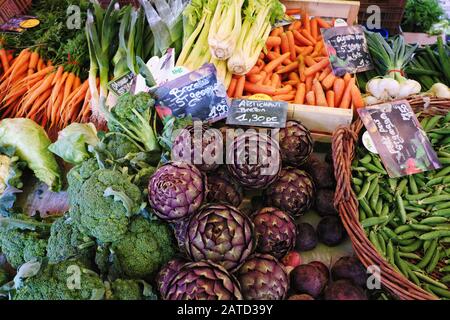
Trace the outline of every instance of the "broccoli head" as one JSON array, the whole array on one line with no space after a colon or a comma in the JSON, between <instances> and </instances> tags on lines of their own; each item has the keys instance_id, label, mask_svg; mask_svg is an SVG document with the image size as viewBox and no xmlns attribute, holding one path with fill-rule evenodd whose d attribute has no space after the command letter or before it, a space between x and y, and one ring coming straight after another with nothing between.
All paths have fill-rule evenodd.
<instances>
[{"instance_id":1,"label":"broccoli head","mask_svg":"<svg viewBox=\"0 0 450 320\"><path fill-rule=\"evenodd\" d=\"M114 132L112 133L108 133L102 141L102 147L109 151L114 160L121 159L125 157L130 154L135 154L140 152L143 150L133 140L126 135L121 133Z\"/></svg>"},{"instance_id":2,"label":"broccoli head","mask_svg":"<svg viewBox=\"0 0 450 320\"><path fill-rule=\"evenodd\" d=\"M33 276L24 279L22 283L12 295L12 300L100 300L104 298L105 292L105 287L101 278L94 272L86 268L84 264L78 261L67 260L56 264L42 264L40 270Z\"/></svg>"},{"instance_id":3,"label":"broccoli head","mask_svg":"<svg viewBox=\"0 0 450 320\"><path fill-rule=\"evenodd\" d=\"M109 290L106 297L107 300L128 300L126 301L135 300L156 300L157 298L156 294L153 291L151 286L145 282L141 280L117 279L111 283Z\"/></svg>"},{"instance_id":4,"label":"broccoli head","mask_svg":"<svg viewBox=\"0 0 450 320\"><path fill-rule=\"evenodd\" d=\"M136 95L132 95L129 93L122 95L115 106L107 116L108 123L108 127L111 132L122 132L144 147L145 151L152 152L159 150L159 145L154 131L151 125L152 116L154 116L154 100L150 94L142 92Z\"/></svg>"},{"instance_id":5,"label":"broccoli head","mask_svg":"<svg viewBox=\"0 0 450 320\"><path fill-rule=\"evenodd\" d=\"M131 223L128 232L119 240L112 243L111 248L113 255L113 260L118 266L124 276L128 278L141 279L149 279L165 264L172 259L176 252L175 245L172 232L168 225L160 221L154 220L150 221L140 216L134 219Z\"/></svg>"},{"instance_id":6,"label":"broccoli head","mask_svg":"<svg viewBox=\"0 0 450 320\"><path fill-rule=\"evenodd\" d=\"M82 233L76 225L76 221L70 216L58 218L52 225L47 247L47 255L50 263L62 262L71 258L76 258L89 267L94 256L95 242L89 237Z\"/></svg>"},{"instance_id":7,"label":"broccoli head","mask_svg":"<svg viewBox=\"0 0 450 320\"><path fill-rule=\"evenodd\" d=\"M78 198L77 194L79 193L82 188L83 183L96 171L100 169L97 161L95 158L91 158L74 167L69 171L67 175L68 187L68 191L69 199L72 206L77 202Z\"/></svg>"},{"instance_id":8,"label":"broccoli head","mask_svg":"<svg viewBox=\"0 0 450 320\"><path fill-rule=\"evenodd\" d=\"M120 172L115 170L105 169L100 169L90 174L91 175L82 185L78 193L73 194L69 187L69 191L73 203L79 211L79 222L83 230L86 230L87 235L95 238L103 243L116 241L126 233L128 226L130 217L137 213L141 210L142 196L139 188L130 182L128 177Z\"/></svg>"},{"instance_id":9,"label":"broccoli head","mask_svg":"<svg viewBox=\"0 0 450 320\"><path fill-rule=\"evenodd\" d=\"M39 230L39 232L33 230L43 226L49 227L49 225L39 222L35 222L30 219L26 220L22 220L14 218L1 218L0 229L0 249L5 255L8 262L13 268L17 268L24 263L34 259L39 259L46 256L47 238L46 230Z\"/></svg>"}]
</instances>

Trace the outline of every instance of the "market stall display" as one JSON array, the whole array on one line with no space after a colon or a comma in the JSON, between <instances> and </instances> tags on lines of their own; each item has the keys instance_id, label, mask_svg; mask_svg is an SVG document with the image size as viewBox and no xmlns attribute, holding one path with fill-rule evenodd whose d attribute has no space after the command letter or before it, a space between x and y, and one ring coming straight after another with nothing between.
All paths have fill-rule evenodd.
<instances>
[{"instance_id":1,"label":"market stall display","mask_svg":"<svg viewBox=\"0 0 450 320\"><path fill-rule=\"evenodd\" d=\"M433 45L408 44L402 35L387 37L356 24L359 1L264 0L110 1L36 0L28 12L31 26L0 33L0 299L19 300L199 300L285 300L450 299L450 178L450 46L441 36ZM69 28L65 21L68 5L78 5L80 28ZM79 271L81 287L75 289L65 285L67 270ZM377 286L367 284L375 278Z\"/></svg>"}]
</instances>

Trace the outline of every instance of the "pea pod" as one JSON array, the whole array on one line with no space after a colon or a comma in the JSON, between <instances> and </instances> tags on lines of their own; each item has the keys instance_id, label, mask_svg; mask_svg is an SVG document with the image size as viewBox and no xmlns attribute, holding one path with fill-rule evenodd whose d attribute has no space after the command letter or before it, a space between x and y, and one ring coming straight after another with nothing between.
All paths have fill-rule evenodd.
<instances>
[{"instance_id":1,"label":"pea pod","mask_svg":"<svg viewBox=\"0 0 450 320\"><path fill-rule=\"evenodd\" d=\"M373 217L374 215L372 210L368 204L366 199L364 198L362 199L361 199L359 203L360 203L361 208L365 211L367 216L369 217Z\"/></svg>"},{"instance_id":2,"label":"pea pod","mask_svg":"<svg viewBox=\"0 0 450 320\"><path fill-rule=\"evenodd\" d=\"M445 202L443 203L435 204L433 208L436 210L438 210L450 208L450 202Z\"/></svg>"},{"instance_id":3,"label":"pea pod","mask_svg":"<svg viewBox=\"0 0 450 320\"><path fill-rule=\"evenodd\" d=\"M450 272L450 266L446 266L439 269L440 272L446 272L444 273Z\"/></svg>"},{"instance_id":4,"label":"pea pod","mask_svg":"<svg viewBox=\"0 0 450 320\"><path fill-rule=\"evenodd\" d=\"M381 248L381 244L380 246L378 238L376 234L372 229L369 233L369 239L376 249L380 254L384 255L383 250Z\"/></svg>"},{"instance_id":5,"label":"pea pod","mask_svg":"<svg viewBox=\"0 0 450 320\"><path fill-rule=\"evenodd\" d=\"M438 172L435 176L437 178L443 177L449 175L450 173L450 166L448 166Z\"/></svg>"},{"instance_id":6,"label":"pea pod","mask_svg":"<svg viewBox=\"0 0 450 320\"><path fill-rule=\"evenodd\" d=\"M398 235L399 235L408 231L411 231L412 229L412 227L410 225L406 224L402 225L401 225L394 230L394 232Z\"/></svg>"},{"instance_id":7,"label":"pea pod","mask_svg":"<svg viewBox=\"0 0 450 320\"><path fill-rule=\"evenodd\" d=\"M436 216L445 217L450 217L450 208L445 208L447 209L443 209L437 210L432 212L432 215Z\"/></svg>"},{"instance_id":8,"label":"pea pod","mask_svg":"<svg viewBox=\"0 0 450 320\"><path fill-rule=\"evenodd\" d=\"M384 172L385 172L385 169L380 160L378 157L373 157L373 162L375 166Z\"/></svg>"},{"instance_id":9,"label":"pea pod","mask_svg":"<svg viewBox=\"0 0 450 320\"><path fill-rule=\"evenodd\" d=\"M445 165L449 165L450 163L450 158L446 158L440 157L438 159L441 164Z\"/></svg>"},{"instance_id":10,"label":"pea pod","mask_svg":"<svg viewBox=\"0 0 450 320\"><path fill-rule=\"evenodd\" d=\"M417 264L417 267L421 269L425 268L430 262L434 255L437 248L438 243L437 240L433 240L430 245L426 251L424 256L422 260Z\"/></svg>"},{"instance_id":11,"label":"pea pod","mask_svg":"<svg viewBox=\"0 0 450 320\"><path fill-rule=\"evenodd\" d=\"M386 257L389 263L394 264L395 260L394 253L394 249L393 245L391 241L389 241L386 248Z\"/></svg>"},{"instance_id":12,"label":"pea pod","mask_svg":"<svg viewBox=\"0 0 450 320\"><path fill-rule=\"evenodd\" d=\"M441 278L440 281L444 283L450 283L450 274L448 275L447 275Z\"/></svg>"},{"instance_id":13,"label":"pea pod","mask_svg":"<svg viewBox=\"0 0 450 320\"><path fill-rule=\"evenodd\" d=\"M383 204L383 207L381 211L380 216L388 216L389 212L389 207L386 203L384 206Z\"/></svg>"},{"instance_id":14,"label":"pea pod","mask_svg":"<svg viewBox=\"0 0 450 320\"><path fill-rule=\"evenodd\" d=\"M366 219L367 217L365 211L360 207L358 211L359 211L359 221L362 221Z\"/></svg>"},{"instance_id":15,"label":"pea pod","mask_svg":"<svg viewBox=\"0 0 450 320\"><path fill-rule=\"evenodd\" d=\"M421 200L431 195L431 192L427 192L425 193L421 193L410 195L412 194L407 194L406 193L405 198L410 201L414 201Z\"/></svg>"},{"instance_id":16,"label":"pea pod","mask_svg":"<svg viewBox=\"0 0 450 320\"><path fill-rule=\"evenodd\" d=\"M374 209L377 216L381 216L382 214L383 206L383 202L382 198L379 198L375 206L375 209Z\"/></svg>"},{"instance_id":17,"label":"pea pod","mask_svg":"<svg viewBox=\"0 0 450 320\"><path fill-rule=\"evenodd\" d=\"M363 164L366 164L371 162L372 160L372 156L370 154L370 153L366 155L363 158L359 159L359 162Z\"/></svg>"},{"instance_id":18,"label":"pea pod","mask_svg":"<svg viewBox=\"0 0 450 320\"><path fill-rule=\"evenodd\" d=\"M397 192L396 194L396 198L398 209L400 216L401 221L402 223L406 223L406 212L404 206L403 201L400 195L400 192Z\"/></svg>"},{"instance_id":19,"label":"pea pod","mask_svg":"<svg viewBox=\"0 0 450 320\"><path fill-rule=\"evenodd\" d=\"M394 192L397 188L398 181L397 179L389 178L388 181L391 191Z\"/></svg>"},{"instance_id":20,"label":"pea pod","mask_svg":"<svg viewBox=\"0 0 450 320\"><path fill-rule=\"evenodd\" d=\"M424 231L426 232L433 231L433 227L428 225L422 224L410 224L411 228L418 231Z\"/></svg>"},{"instance_id":21,"label":"pea pod","mask_svg":"<svg viewBox=\"0 0 450 320\"><path fill-rule=\"evenodd\" d=\"M414 272L418 278L430 284L434 285L443 289L447 289L447 286L436 280L428 276L423 273L418 271L414 271Z\"/></svg>"},{"instance_id":22,"label":"pea pod","mask_svg":"<svg viewBox=\"0 0 450 320\"><path fill-rule=\"evenodd\" d=\"M430 197L419 201L419 204L432 204L437 202L450 201L450 195L440 195L436 196Z\"/></svg>"},{"instance_id":23,"label":"pea pod","mask_svg":"<svg viewBox=\"0 0 450 320\"><path fill-rule=\"evenodd\" d=\"M429 264L427 265L426 270L427 273L432 273L436 267L439 261L440 256L440 252L441 248L438 247L433 256Z\"/></svg>"},{"instance_id":24,"label":"pea pod","mask_svg":"<svg viewBox=\"0 0 450 320\"><path fill-rule=\"evenodd\" d=\"M406 179L402 179L398 185L396 190L399 195L400 193L400 195L404 193L408 183L408 180Z\"/></svg>"},{"instance_id":25,"label":"pea pod","mask_svg":"<svg viewBox=\"0 0 450 320\"><path fill-rule=\"evenodd\" d=\"M436 286L430 285L428 286L433 293L441 297L443 297L447 299L450 299L450 291L447 289L442 288L441 286Z\"/></svg>"},{"instance_id":26,"label":"pea pod","mask_svg":"<svg viewBox=\"0 0 450 320\"><path fill-rule=\"evenodd\" d=\"M435 128L439 121L439 120L443 118L442 116L439 115L431 117L424 128L425 131L429 131Z\"/></svg>"},{"instance_id":27,"label":"pea pod","mask_svg":"<svg viewBox=\"0 0 450 320\"><path fill-rule=\"evenodd\" d=\"M437 239L442 237L446 237L450 236L450 230L437 230L439 231L434 231L422 234L418 237L422 240L430 240Z\"/></svg>"},{"instance_id":28,"label":"pea pod","mask_svg":"<svg viewBox=\"0 0 450 320\"><path fill-rule=\"evenodd\" d=\"M363 167L370 171L378 173L385 175L387 175L387 172L383 169L381 169L374 165L370 163L366 164L362 164Z\"/></svg>"},{"instance_id":29,"label":"pea pod","mask_svg":"<svg viewBox=\"0 0 450 320\"><path fill-rule=\"evenodd\" d=\"M354 185L356 185L360 186L364 183L363 182L361 179L354 177L352 179Z\"/></svg>"},{"instance_id":30,"label":"pea pod","mask_svg":"<svg viewBox=\"0 0 450 320\"><path fill-rule=\"evenodd\" d=\"M383 256L387 255L386 254L386 243L384 238L381 233L377 233L378 242L380 246L380 248L382 251Z\"/></svg>"},{"instance_id":31,"label":"pea pod","mask_svg":"<svg viewBox=\"0 0 450 320\"><path fill-rule=\"evenodd\" d=\"M408 253L399 251L399 255L403 258L418 260L422 259L421 258L420 256L414 253Z\"/></svg>"},{"instance_id":32,"label":"pea pod","mask_svg":"<svg viewBox=\"0 0 450 320\"><path fill-rule=\"evenodd\" d=\"M394 254L394 259L396 264L400 270L402 274L408 277L409 279L409 274L408 269L406 266L406 264L400 256L398 251L395 251Z\"/></svg>"},{"instance_id":33,"label":"pea pod","mask_svg":"<svg viewBox=\"0 0 450 320\"><path fill-rule=\"evenodd\" d=\"M419 192L416 182L413 176L411 174L408 179L409 179L409 185L410 189L413 194L418 194Z\"/></svg>"},{"instance_id":34,"label":"pea pod","mask_svg":"<svg viewBox=\"0 0 450 320\"><path fill-rule=\"evenodd\" d=\"M361 223L364 229L374 226L382 224L388 221L388 217L384 217L371 217L364 220Z\"/></svg>"},{"instance_id":35,"label":"pea pod","mask_svg":"<svg viewBox=\"0 0 450 320\"><path fill-rule=\"evenodd\" d=\"M419 223L424 224L431 225L435 225L445 223L449 221L450 220L444 217L429 217L424 219Z\"/></svg>"},{"instance_id":36,"label":"pea pod","mask_svg":"<svg viewBox=\"0 0 450 320\"><path fill-rule=\"evenodd\" d=\"M398 236L398 239L401 240L405 240L414 238L419 237L421 233L420 232L415 230L410 230L412 231L408 231Z\"/></svg>"},{"instance_id":37,"label":"pea pod","mask_svg":"<svg viewBox=\"0 0 450 320\"><path fill-rule=\"evenodd\" d=\"M376 206L378 201L379 195L379 185L377 184L371 196L370 197L370 205L372 209L376 211Z\"/></svg>"},{"instance_id":38,"label":"pea pod","mask_svg":"<svg viewBox=\"0 0 450 320\"><path fill-rule=\"evenodd\" d=\"M367 180L366 180L361 188L361 190L358 195L357 198L359 200L360 200L366 197L367 194L371 185L371 182Z\"/></svg>"},{"instance_id":39,"label":"pea pod","mask_svg":"<svg viewBox=\"0 0 450 320\"><path fill-rule=\"evenodd\" d=\"M426 186L431 187L442 183L444 178L442 177L436 177L438 178L434 178L430 180L426 183Z\"/></svg>"}]
</instances>

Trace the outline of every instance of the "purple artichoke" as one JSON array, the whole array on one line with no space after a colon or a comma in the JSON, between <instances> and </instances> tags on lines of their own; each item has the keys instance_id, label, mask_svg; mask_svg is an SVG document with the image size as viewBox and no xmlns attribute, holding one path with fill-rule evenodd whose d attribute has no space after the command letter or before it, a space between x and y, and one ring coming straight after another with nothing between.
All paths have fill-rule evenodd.
<instances>
[{"instance_id":1,"label":"purple artichoke","mask_svg":"<svg viewBox=\"0 0 450 320\"><path fill-rule=\"evenodd\" d=\"M209 126L197 122L193 125L188 126L180 131L180 132L175 138L172 147L172 160L177 161L182 161L196 165L199 170L204 171L211 171L216 169L223 160L223 147L222 134L219 130L207 127Z\"/></svg>"},{"instance_id":2,"label":"purple artichoke","mask_svg":"<svg viewBox=\"0 0 450 320\"><path fill-rule=\"evenodd\" d=\"M257 239L257 251L261 253L266 253L271 254L277 258L280 259L285 256L288 252L294 248L296 237L296 227L292 218L285 212L275 208L269 207L261 209L251 217L255 227L255 232Z\"/></svg>"},{"instance_id":3,"label":"purple artichoke","mask_svg":"<svg viewBox=\"0 0 450 320\"><path fill-rule=\"evenodd\" d=\"M173 280L180 270L180 269L188 262L184 260L179 258L177 258L168 262L159 272L156 278L156 282L160 293L163 300L166 296L170 282Z\"/></svg>"},{"instance_id":4,"label":"purple artichoke","mask_svg":"<svg viewBox=\"0 0 450 320\"><path fill-rule=\"evenodd\" d=\"M314 198L315 188L311 177L304 171L294 168L288 167L282 169L278 180L266 190L266 194L268 205L276 207L287 212L293 216L300 216L310 208Z\"/></svg>"},{"instance_id":5,"label":"purple artichoke","mask_svg":"<svg viewBox=\"0 0 450 320\"><path fill-rule=\"evenodd\" d=\"M256 189L266 188L276 180L278 174L281 169L281 161L278 143L265 133L258 132L250 130L237 136L233 141L227 152L227 168L231 176L245 188Z\"/></svg>"},{"instance_id":6,"label":"purple artichoke","mask_svg":"<svg viewBox=\"0 0 450 320\"><path fill-rule=\"evenodd\" d=\"M226 169L222 168L218 170L211 173L208 177L208 190L209 190L207 198L209 203L222 203L229 204L233 206L238 207L241 203L243 199L243 191L242 187L231 178L225 170Z\"/></svg>"},{"instance_id":7,"label":"purple artichoke","mask_svg":"<svg viewBox=\"0 0 450 320\"><path fill-rule=\"evenodd\" d=\"M195 261L208 260L221 265L226 269L232 271L236 270L251 254L255 247L255 243L253 235L253 225L250 219L232 206L221 204L216 205L208 205L203 208L191 218L187 229L186 246L186 251L190 258Z\"/></svg>"},{"instance_id":8,"label":"purple artichoke","mask_svg":"<svg viewBox=\"0 0 450 320\"><path fill-rule=\"evenodd\" d=\"M221 266L207 261L195 262L185 264L171 281L167 289L166 300L242 300L242 295L240 291L240 286L236 279L231 275Z\"/></svg>"},{"instance_id":9,"label":"purple artichoke","mask_svg":"<svg viewBox=\"0 0 450 320\"><path fill-rule=\"evenodd\" d=\"M308 158L313 151L313 142L310 131L304 126L300 122L294 121L288 121L285 128L280 129L279 136L279 140L281 156L284 162L294 166L298 166L304 163Z\"/></svg>"},{"instance_id":10,"label":"purple artichoke","mask_svg":"<svg viewBox=\"0 0 450 320\"><path fill-rule=\"evenodd\" d=\"M256 254L248 259L237 272L236 275L241 286L242 293L245 300L281 300L285 298L289 287L289 278L282 264L273 256L266 254Z\"/></svg>"},{"instance_id":11,"label":"purple artichoke","mask_svg":"<svg viewBox=\"0 0 450 320\"><path fill-rule=\"evenodd\" d=\"M158 169L154 175L150 178L148 190L149 194L148 196L150 205L157 216L164 220L173 221L186 218L194 213L201 205L205 197L207 187L205 179L199 170L195 166L181 162L174 162L165 165Z\"/></svg>"}]
</instances>

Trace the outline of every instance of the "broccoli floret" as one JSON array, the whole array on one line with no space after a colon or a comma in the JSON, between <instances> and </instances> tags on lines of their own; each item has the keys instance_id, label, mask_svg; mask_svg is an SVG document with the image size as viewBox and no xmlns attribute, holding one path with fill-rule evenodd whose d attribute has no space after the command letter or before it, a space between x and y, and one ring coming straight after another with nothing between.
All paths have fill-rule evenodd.
<instances>
[{"instance_id":1,"label":"broccoli floret","mask_svg":"<svg viewBox=\"0 0 450 320\"><path fill-rule=\"evenodd\" d=\"M153 291L151 286L145 282L141 280L117 279L111 283L106 299L109 300L128 300L126 301L135 300L156 300L157 298L156 294Z\"/></svg>"},{"instance_id":2,"label":"broccoli floret","mask_svg":"<svg viewBox=\"0 0 450 320\"><path fill-rule=\"evenodd\" d=\"M123 158L130 154L135 154L140 152L143 150L137 144L126 135L124 134L113 132L115 133L108 133L102 141L102 147L109 151L109 152L115 160Z\"/></svg>"},{"instance_id":3,"label":"broccoli floret","mask_svg":"<svg viewBox=\"0 0 450 320\"><path fill-rule=\"evenodd\" d=\"M91 174L91 175L81 186L76 194L72 193L74 189L69 188L69 192L72 204L78 215L78 220L83 231L86 230L86 234L104 243L118 240L122 236L126 233L129 222L129 218L140 211L141 207L141 193L139 188L130 182L127 176L115 170L105 169L99 169Z\"/></svg>"},{"instance_id":4,"label":"broccoli floret","mask_svg":"<svg viewBox=\"0 0 450 320\"><path fill-rule=\"evenodd\" d=\"M139 216L132 221L128 232L119 240L112 243L111 249L113 253L113 261L117 263L118 267L126 278L143 279L149 279L165 264L172 259L176 252L172 233L168 225L160 221L153 220L151 221Z\"/></svg>"},{"instance_id":5,"label":"broccoli floret","mask_svg":"<svg viewBox=\"0 0 450 320\"><path fill-rule=\"evenodd\" d=\"M69 199L72 205L76 204L78 198L77 195L80 191L84 182L96 171L100 169L97 161L95 158L91 158L74 167L69 171L67 175L68 187L68 191Z\"/></svg>"},{"instance_id":6,"label":"broccoli floret","mask_svg":"<svg viewBox=\"0 0 450 320\"><path fill-rule=\"evenodd\" d=\"M132 95L129 93L122 95L118 100L116 105L107 116L108 124L108 128L113 132L122 132L144 147L145 151L152 152L159 150L159 145L154 131L151 125L151 119L154 114L154 100L150 94L142 92L136 95Z\"/></svg>"},{"instance_id":7,"label":"broccoli floret","mask_svg":"<svg viewBox=\"0 0 450 320\"><path fill-rule=\"evenodd\" d=\"M46 247L47 243L45 239L40 239L38 234L34 232L23 232L13 229L11 230L0 231L0 235L1 249L10 265L14 268L18 268L22 264L35 258L42 258L46 256Z\"/></svg>"},{"instance_id":8,"label":"broccoli floret","mask_svg":"<svg viewBox=\"0 0 450 320\"><path fill-rule=\"evenodd\" d=\"M89 266L94 256L95 243L92 239L81 232L76 225L76 221L69 216L65 217L62 217L58 219L52 224L50 236L48 240L47 251L47 257L49 258L49 262L54 263L61 262L69 259L70 258L76 258L88 266Z\"/></svg>"},{"instance_id":9,"label":"broccoli floret","mask_svg":"<svg viewBox=\"0 0 450 320\"><path fill-rule=\"evenodd\" d=\"M37 274L25 279L22 284L12 295L12 300L100 300L104 298L105 292L105 287L103 282L99 276L94 272L86 268L81 262L68 260L60 263L43 265Z\"/></svg>"}]
</instances>

